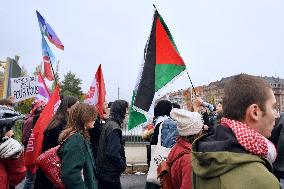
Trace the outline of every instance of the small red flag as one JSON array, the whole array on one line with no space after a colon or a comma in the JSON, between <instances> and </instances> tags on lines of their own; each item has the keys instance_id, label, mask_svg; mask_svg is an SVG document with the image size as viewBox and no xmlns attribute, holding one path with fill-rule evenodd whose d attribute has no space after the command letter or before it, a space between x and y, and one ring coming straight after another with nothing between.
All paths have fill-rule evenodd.
<instances>
[{"instance_id":1,"label":"small red flag","mask_svg":"<svg viewBox=\"0 0 284 189\"><path fill-rule=\"evenodd\" d=\"M103 110L104 103L105 101L105 97L106 93L104 80L102 71L101 64L100 64L95 75L95 77L91 86L85 98L85 102L90 104L92 105L96 105L98 113L102 119L104 113Z\"/></svg>"}]
</instances>

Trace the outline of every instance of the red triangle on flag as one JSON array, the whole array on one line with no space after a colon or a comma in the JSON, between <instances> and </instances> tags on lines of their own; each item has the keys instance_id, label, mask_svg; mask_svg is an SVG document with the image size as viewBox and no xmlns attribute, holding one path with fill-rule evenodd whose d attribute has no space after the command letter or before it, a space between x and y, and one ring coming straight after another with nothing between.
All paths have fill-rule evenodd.
<instances>
[{"instance_id":1,"label":"red triangle on flag","mask_svg":"<svg viewBox=\"0 0 284 189\"><path fill-rule=\"evenodd\" d=\"M156 29L156 64L174 64L182 66L185 66L184 62L172 43L164 27L161 22L159 17L157 18Z\"/></svg>"}]
</instances>

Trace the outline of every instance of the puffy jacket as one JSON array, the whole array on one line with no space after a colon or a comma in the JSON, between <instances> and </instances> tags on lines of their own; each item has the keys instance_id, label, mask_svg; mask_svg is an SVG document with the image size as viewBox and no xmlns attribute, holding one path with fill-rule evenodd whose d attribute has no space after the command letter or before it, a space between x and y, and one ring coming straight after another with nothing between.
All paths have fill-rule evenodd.
<instances>
[{"instance_id":1,"label":"puffy jacket","mask_svg":"<svg viewBox=\"0 0 284 189\"><path fill-rule=\"evenodd\" d=\"M267 159L251 154L242 147L238 142L231 129L225 127L219 124L212 132L196 140L192 145L192 151L193 149L192 158L193 179L194 189L238 189L242 188L249 189L280 189L280 185L276 177L271 173L272 167Z\"/></svg>"},{"instance_id":2,"label":"puffy jacket","mask_svg":"<svg viewBox=\"0 0 284 189\"><path fill-rule=\"evenodd\" d=\"M26 172L26 168L24 162L24 156L19 157L21 158L15 159L10 158L4 159L0 159L0 189L9 189L9 186L15 186L23 180L25 176Z\"/></svg>"}]
</instances>

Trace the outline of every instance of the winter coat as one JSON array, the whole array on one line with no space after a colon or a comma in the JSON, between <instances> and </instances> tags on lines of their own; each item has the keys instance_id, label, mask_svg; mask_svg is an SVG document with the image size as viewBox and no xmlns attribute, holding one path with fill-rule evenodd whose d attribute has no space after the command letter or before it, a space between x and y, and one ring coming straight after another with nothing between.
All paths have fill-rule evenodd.
<instances>
[{"instance_id":1,"label":"winter coat","mask_svg":"<svg viewBox=\"0 0 284 189\"><path fill-rule=\"evenodd\" d=\"M61 178L67 189L97 189L98 185L97 180L95 176L96 168L95 162L93 158L93 154L89 142L85 140L81 134L76 133L66 140L59 150L58 155L62 162L61 167Z\"/></svg>"},{"instance_id":2,"label":"winter coat","mask_svg":"<svg viewBox=\"0 0 284 189\"><path fill-rule=\"evenodd\" d=\"M97 174L99 178L105 180L109 182L120 182L120 176L126 168L126 161L124 145L124 140L122 136L121 124L122 124L125 117L126 109L126 104L122 101L118 100L112 103L110 113L110 117L104 126L102 130L101 135L99 141L99 145L98 152L96 160L97 166Z\"/></svg>"},{"instance_id":3,"label":"winter coat","mask_svg":"<svg viewBox=\"0 0 284 189\"><path fill-rule=\"evenodd\" d=\"M182 152L185 150L189 150L189 153L185 154L174 162L171 167L171 176L173 189L192 189L192 181L191 176L192 178L191 155L191 144L181 138L177 138L177 142L171 150L168 156L168 161L171 162Z\"/></svg>"},{"instance_id":4,"label":"winter coat","mask_svg":"<svg viewBox=\"0 0 284 189\"><path fill-rule=\"evenodd\" d=\"M223 126L219 125L210 133L198 139L193 143L192 148L193 152L192 157L193 179L194 189L223 189L227 188L234 189L238 189L242 188L249 189L279 189L280 185L276 177L271 173L272 167L268 160L252 154L245 150L238 142L231 129Z\"/></svg>"},{"instance_id":5,"label":"winter coat","mask_svg":"<svg viewBox=\"0 0 284 189\"><path fill-rule=\"evenodd\" d=\"M90 136L90 140L93 153L95 159L97 157L97 153L99 144L100 135L102 131L103 127L105 123L105 120L103 120L98 117L96 120L95 125L94 123L94 128L89 129Z\"/></svg>"},{"instance_id":6,"label":"winter coat","mask_svg":"<svg viewBox=\"0 0 284 189\"><path fill-rule=\"evenodd\" d=\"M0 159L0 189L9 189L9 186L15 186L23 180L26 174L26 169L24 161L24 157L23 154L20 158L16 159L10 158L4 159Z\"/></svg>"},{"instance_id":7,"label":"winter coat","mask_svg":"<svg viewBox=\"0 0 284 189\"><path fill-rule=\"evenodd\" d=\"M97 158L96 160L98 167L98 177L107 181L112 182L120 182L120 176L124 171L126 168L126 162L124 146L124 141L122 137L122 132L117 123L109 120L104 127L101 135L100 140Z\"/></svg>"},{"instance_id":8,"label":"winter coat","mask_svg":"<svg viewBox=\"0 0 284 189\"><path fill-rule=\"evenodd\" d=\"M42 148L42 152L44 152L58 145L59 144L58 141L59 135L64 128L65 127L65 123L60 123L59 125L51 129L45 131L44 136ZM53 182L49 180L41 169L38 169L36 173L36 177L35 182L34 189L54 189L56 188L53 183Z\"/></svg>"}]
</instances>

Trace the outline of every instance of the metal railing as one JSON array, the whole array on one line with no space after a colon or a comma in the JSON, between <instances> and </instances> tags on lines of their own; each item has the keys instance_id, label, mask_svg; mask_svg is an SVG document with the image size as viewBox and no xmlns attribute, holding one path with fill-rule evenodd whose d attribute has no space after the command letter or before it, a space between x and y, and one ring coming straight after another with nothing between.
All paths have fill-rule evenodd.
<instances>
[{"instance_id":1,"label":"metal railing","mask_svg":"<svg viewBox=\"0 0 284 189\"><path fill-rule=\"evenodd\" d=\"M122 133L126 143L137 144L146 144L149 142L144 141L142 137L143 129L142 127L138 127L133 129L129 131L128 130L127 124L126 126L125 124L122 128Z\"/></svg>"}]
</instances>

